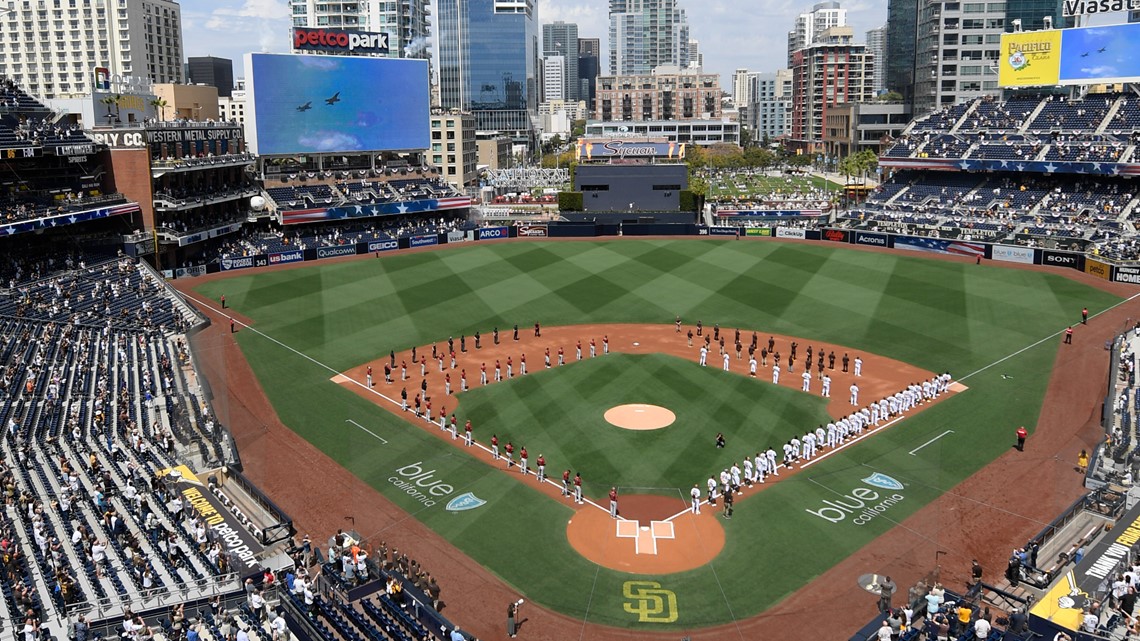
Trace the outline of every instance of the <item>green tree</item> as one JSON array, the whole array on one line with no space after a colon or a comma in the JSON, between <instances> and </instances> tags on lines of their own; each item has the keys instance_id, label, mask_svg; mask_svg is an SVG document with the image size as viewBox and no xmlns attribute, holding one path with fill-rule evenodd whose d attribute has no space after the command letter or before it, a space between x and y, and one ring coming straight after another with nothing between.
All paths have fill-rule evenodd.
<instances>
[{"instance_id":1,"label":"green tree","mask_svg":"<svg viewBox=\"0 0 1140 641\"><path fill-rule=\"evenodd\" d=\"M150 106L154 107L159 113L159 120L165 120L165 109L168 105L168 102L164 99L160 97L156 97L149 102Z\"/></svg>"},{"instance_id":2,"label":"green tree","mask_svg":"<svg viewBox=\"0 0 1140 641\"><path fill-rule=\"evenodd\" d=\"M878 96L878 100L882 102L902 102L905 98L898 92L892 90Z\"/></svg>"}]
</instances>

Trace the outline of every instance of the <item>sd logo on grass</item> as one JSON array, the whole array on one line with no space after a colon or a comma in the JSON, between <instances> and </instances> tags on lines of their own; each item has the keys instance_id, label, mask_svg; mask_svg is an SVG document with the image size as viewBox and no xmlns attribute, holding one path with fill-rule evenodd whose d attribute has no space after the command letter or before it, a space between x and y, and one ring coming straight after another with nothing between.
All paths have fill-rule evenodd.
<instances>
[{"instance_id":1,"label":"sd logo on grass","mask_svg":"<svg viewBox=\"0 0 1140 641\"><path fill-rule=\"evenodd\" d=\"M480 499L470 492L467 492L450 500L445 508L448 511L464 511L477 508L485 504L486 500Z\"/></svg>"}]
</instances>

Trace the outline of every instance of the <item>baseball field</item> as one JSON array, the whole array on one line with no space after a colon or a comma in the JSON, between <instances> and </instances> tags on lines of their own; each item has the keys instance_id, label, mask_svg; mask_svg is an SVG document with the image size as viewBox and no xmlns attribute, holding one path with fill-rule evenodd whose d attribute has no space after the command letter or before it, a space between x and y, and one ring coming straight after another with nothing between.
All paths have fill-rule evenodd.
<instances>
[{"instance_id":1,"label":"baseball field","mask_svg":"<svg viewBox=\"0 0 1140 641\"><path fill-rule=\"evenodd\" d=\"M1016 425L1035 426L1064 328L1079 321L1082 306L1095 315L1122 299L1055 274L793 243L701 240L625 240L617 242L520 242L472 245L260 272L203 282L196 291L214 301L223 294L243 324L234 337L283 424L529 599L579 621L634 629L683 630L741 621L765 611L1010 449ZM695 322L767 336L864 355L870 380L900 371L948 372L967 388L744 496L728 521L706 506L703 518L723 533L723 548L696 569L656 574L623 573L621 558L588 560L571 544L571 522L606 510L608 490L672 507L653 520L684 511L691 486L761 448L775 447L829 419L847 398L846 379L836 372L838 402L771 382L766 369L754 380L734 357L730 373L721 372L719 354L703 369L681 334L662 351L640 343L637 328L657 327L669 336L677 314L688 330ZM394 350L401 362L414 345L421 355L463 335L471 351L476 330L489 350L494 326L503 333L499 353L528 354L531 375L479 387L474 367L466 371L474 389L449 397L437 392L432 399L475 425L475 438L485 445L493 434L546 457L551 476L568 469L582 473L584 493L600 507L566 501L557 490L491 461L482 448L464 448L436 428L397 410L398 389L419 392L420 368L412 364L408 380L384 385L379 370ZM634 431L617 428L602 416L609 408L628 403L652 404L673 411L677 420L662 430ZM541 350L556 336L572 354L572 340L598 341L616 326L612 354L545 370ZM693 548L721 545L698 527L685 539L679 519L677 537ZM377 390L364 387L359 373L367 363L376 367ZM354 512L347 506L327 506L335 521ZM544 343L532 335L535 321L550 329ZM696 554L700 551L671 549L663 536L661 554ZM322 469L296 469L292 474L321 476ZM713 445L718 431L727 437L724 450ZM375 544L384 531L360 531ZM441 389L433 360L432 390ZM507 328L521 327L517 344Z\"/></svg>"}]
</instances>

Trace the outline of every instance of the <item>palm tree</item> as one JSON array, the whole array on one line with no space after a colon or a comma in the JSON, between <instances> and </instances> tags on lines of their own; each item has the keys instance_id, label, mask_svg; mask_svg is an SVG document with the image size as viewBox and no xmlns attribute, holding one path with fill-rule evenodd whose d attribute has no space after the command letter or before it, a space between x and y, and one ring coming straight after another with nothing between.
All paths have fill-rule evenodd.
<instances>
[{"instance_id":1,"label":"palm tree","mask_svg":"<svg viewBox=\"0 0 1140 641\"><path fill-rule=\"evenodd\" d=\"M109 125L113 117L112 106L118 105L118 96L107 95L100 99L101 103L106 106L107 112L106 117Z\"/></svg>"},{"instance_id":2,"label":"palm tree","mask_svg":"<svg viewBox=\"0 0 1140 641\"><path fill-rule=\"evenodd\" d=\"M164 99L160 97L156 97L149 102L150 106L155 107L159 112L160 120L165 120L165 109L168 105L168 102Z\"/></svg>"}]
</instances>

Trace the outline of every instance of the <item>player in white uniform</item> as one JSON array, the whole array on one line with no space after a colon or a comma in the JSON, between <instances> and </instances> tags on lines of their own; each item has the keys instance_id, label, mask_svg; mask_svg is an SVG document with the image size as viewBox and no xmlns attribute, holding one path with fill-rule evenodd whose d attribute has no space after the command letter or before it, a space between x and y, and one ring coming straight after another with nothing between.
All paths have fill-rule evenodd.
<instances>
[{"instance_id":1,"label":"player in white uniform","mask_svg":"<svg viewBox=\"0 0 1140 641\"><path fill-rule=\"evenodd\" d=\"M861 376L861 370L863 361L862 361L861 357L857 356L854 360L854 376L859 377Z\"/></svg>"},{"instance_id":2,"label":"player in white uniform","mask_svg":"<svg viewBox=\"0 0 1140 641\"><path fill-rule=\"evenodd\" d=\"M834 422L829 422L827 426L827 448L834 448L839 442L839 434L837 426Z\"/></svg>"},{"instance_id":3,"label":"player in white uniform","mask_svg":"<svg viewBox=\"0 0 1140 641\"><path fill-rule=\"evenodd\" d=\"M794 460L794 449L790 441L783 445L784 456L783 459L783 465L790 468L793 460Z\"/></svg>"},{"instance_id":4,"label":"player in white uniform","mask_svg":"<svg viewBox=\"0 0 1140 641\"><path fill-rule=\"evenodd\" d=\"M749 371L751 377L755 378L757 369L757 362L754 356L750 357L749 364Z\"/></svg>"},{"instance_id":5,"label":"player in white uniform","mask_svg":"<svg viewBox=\"0 0 1140 641\"><path fill-rule=\"evenodd\" d=\"M858 386L853 382L849 389L850 391L850 399L849 401L851 405L858 405L858 394L859 390Z\"/></svg>"},{"instance_id":6,"label":"player in white uniform","mask_svg":"<svg viewBox=\"0 0 1140 641\"><path fill-rule=\"evenodd\" d=\"M754 470L752 461L748 456L744 456L742 462L744 483L745 482L750 488L755 481Z\"/></svg>"},{"instance_id":7,"label":"player in white uniform","mask_svg":"<svg viewBox=\"0 0 1140 641\"><path fill-rule=\"evenodd\" d=\"M768 461L766 456L762 452L757 452L754 459L756 474L759 483L764 483L766 475L768 474Z\"/></svg>"},{"instance_id":8,"label":"player in white uniform","mask_svg":"<svg viewBox=\"0 0 1140 641\"><path fill-rule=\"evenodd\" d=\"M870 406L870 421L874 426L878 426L880 421L879 404L877 403L872 403Z\"/></svg>"},{"instance_id":9,"label":"player in white uniform","mask_svg":"<svg viewBox=\"0 0 1140 641\"><path fill-rule=\"evenodd\" d=\"M815 436L814 432L810 431L803 436L802 442L803 456L804 460L810 460L815 454Z\"/></svg>"},{"instance_id":10,"label":"player in white uniform","mask_svg":"<svg viewBox=\"0 0 1140 641\"><path fill-rule=\"evenodd\" d=\"M776 464L776 453L774 449L770 447L766 453L766 457L768 461L768 469L770 473L779 476L779 472L778 467Z\"/></svg>"},{"instance_id":11,"label":"player in white uniform","mask_svg":"<svg viewBox=\"0 0 1140 641\"><path fill-rule=\"evenodd\" d=\"M729 371L730 357L729 353L725 352L723 356L723 371Z\"/></svg>"},{"instance_id":12,"label":"player in white uniform","mask_svg":"<svg viewBox=\"0 0 1140 641\"><path fill-rule=\"evenodd\" d=\"M822 384L821 395L824 397L830 397L831 380L830 376L825 374L822 379Z\"/></svg>"},{"instance_id":13,"label":"player in white uniform","mask_svg":"<svg viewBox=\"0 0 1140 641\"><path fill-rule=\"evenodd\" d=\"M819 449L823 448L826 442L826 432L822 424L815 431L816 440L815 447Z\"/></svg>"},{"instance_id":14,"label":"player in white uniform","mask_svg":"<svg viewBox=\"0 0 1140 641\"><path fill-rule=\"evenodd\" d=\"M721 492L726 495L732 491L731 484L731 477L727 468L722 470L720 474Z\"/></svg>"},{"instance_id":15,"label":"player in white uniform","mask_svg":"<svg viewBox=\"0 0 1140 641\"><path fill-rule=\"evenodd\" d=\"M802 375L802 391L806 392L810 392L811 375L809 371L804 371Z\"/></svg>"},{"instance_id":16,"label":"player in white uniform","mask_svg":"<svg viewBox=\"0 0 1140 641\"><path fill-rule=\"evenodd\" d=\"M693 514L700 514L700 490L697 484L694 484L690 492L691 498L691 510Z\"/></svg>"},{"instance_id":17,"label":"player in white uniform","mask_svg":"<svg viewBox=\"0 0 1140 641\"><path fill-rule=\"evenodd\" d=\"M741 470L740 466L735 463L734 462L730 470L732 487L737 494L742 494L741 485L742 485Z\"/></svg>"},{"instance_id":18,"label":"player in white uniform","mask_svg":"<svg viewBox=\"0 0 1140 641\"><path fill-rule=\"evenodd\" d=\"M700 348L699 365L702 366L706 366L707 356L708 351L707 347L703 346Z\"/></svg>"},{"instance_id":19,"label":"player in white uniform","mask_svg":"<svg viewBox=\"0 0 1140 641\"><path fill-rule=\"evenodd\" d=\"M778 365L774 365L772 369L772 380L773 384L778 384L780 375L780 368Z\"/></svg>"},{"instance_id":20,"label":"player in white uniform","mask_svg":"<svg viewBox=\"0 0 1140 641\"><path fill-rule=\"evenodd\" d=\"M707 500L710 505L715 505L715 501L717 496L717 483L714 477L710 476L706 483L707 483Z\"/></svg>"}]
</instances>

